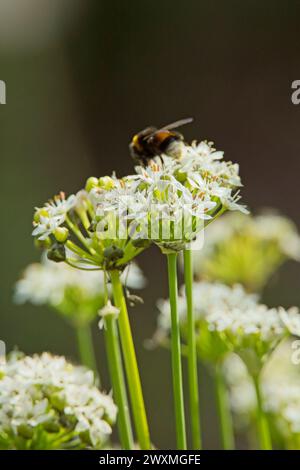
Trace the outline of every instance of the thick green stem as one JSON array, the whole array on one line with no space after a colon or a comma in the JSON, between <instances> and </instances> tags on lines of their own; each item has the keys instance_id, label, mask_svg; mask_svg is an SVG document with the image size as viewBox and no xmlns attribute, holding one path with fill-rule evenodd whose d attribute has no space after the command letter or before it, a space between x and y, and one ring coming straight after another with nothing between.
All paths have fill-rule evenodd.
<instances>
[{"instance_id":1,"label":"thick green stem","mask_svg":"<svg viewBox=\"0 0 300 470\"><path fill-rule=\"evenodd\" d=\"M263 402L261 394L259 376L256 375L252 377L255 389L257 401L257 427L259 443L261 450L272 450L272 446L269 428L268 422L263 409Z\"/></svg>"},{"instance_id":2,"label":"thick green stem","mask_svg":"<svg viewBox=\"0 0 300 470\"><path fill-rule=\"evenodd\" d=\"M119 272L116 270L111 272L111 279L115 304L120 310L118 321L119 324L120 336L124 360L133 414L139 445L142 450L147 450L151 449L151 445L148 425L144 402L140 378L132 335L122 284L121 285Z\"/></svg>"},{"instance_id":3,"label":"thick green stem","mask_svg":"<svg viewBox=\"0 0 300 470\"><path fill-rule=\"evenodd\" d=\"M187 343L188 365L189 390L190 406L190 415L192 430L192 437L193 449L201 449L202 445L200 423L199 389L198 384L198 370L196 345L195 326L195 322L193 302L193 272L191 250L184 250L184 269L185 287L187 306L187 324L188 330Z\"/></svg>"},{"instance_id":4,"label":"thick green stem","mask_svg":"<svg viewBox=\"0 0 300 470\"><path fill-rule=\"evenodd\" d=\"M120 439L123 449L130 450L134 448L134 444L128 403L122 360L119 344L118 329L117 331L116 319L112 316L108 316L105 320L105 338L110 375L112 382L114 398L118 408L118 426Z\"/></svg>"},{"instance_id":5,"label":"thick green stem","mask_svg":"<svg viewBox=\"0 0 300 470\"><path fill-rule=\"evenodd\" d=\"M175 411L176 426L177 448L184 451L187 447L186 438L185 419L184 402L183 391L182 374L181 353L180 330L177 303L178 292L177 279L177 253L171 253L167 255L168 263L169 292L171 312L171 343L172 361L173 383L173 388Z\"/></svg>"},{"instance_id":6,"label":"thick green stem","mask_svg":"<svg viewBox=\"0 0 300 470\"><path fill-rule=\"evenodd\" d=\"M98 376L96 360L94 352L92 337L90 325L78 325L76 328L78 348L80 359L83 365L94 371Z\"/></svg>"},{"instance_id":7,"label":"thick green stem","mask_svg":"<svg viewBox=\"0 0 300 470\"><path fill-rule=\"evenodd\" d=\"M234 441L234 436L232 419L228 397L228 393L224 379L222 368L222 364L216 364L215 369L215 384L216 396L217 410L219 418L221 437L222 448L226 450L234 449L235 446Z\"/></svg>"}]
</instances>

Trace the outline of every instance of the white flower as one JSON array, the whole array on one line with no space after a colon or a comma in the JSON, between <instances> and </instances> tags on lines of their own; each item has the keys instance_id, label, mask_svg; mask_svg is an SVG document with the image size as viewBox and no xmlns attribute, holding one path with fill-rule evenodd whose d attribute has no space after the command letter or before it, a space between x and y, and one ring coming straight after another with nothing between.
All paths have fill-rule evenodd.
<instances>
[{"instance_id":1,"label":"white flower","mask_svg":"<svg viewBox=\"0 0 300 470\"><path fill-rule=\"evenodd\" d=\"M240 310L241 311L249 309L257 305L257 296L252 294L247 294L242 286L236 285L231 288L220 283L198 282L193 283L193 291L194 305L196 320L209 317L209 315L223 315L223 320L222 324L226 324L226 320L227 312ZM168 331L171 327L170 316L170 309L168 300L159 300L158 305L160 312L158 319L159 327ZM185 291L184 286L180 290L181 294L178 299L178 310L180 322L186 323L186 304ZM221 324L220 322L219 329Z\"/></svg>"},{"instance_id":2,"label":"white flower","mask_svg":"<svg viewBox=\"0 0 300 470\"><path fill-rule=\"evenodd\" d=\"M288 444L293 438L293 434L300 434L300 380L298 369L291 362L291 341L286 341L279 346L262 371L260 379L263 398L263 405L265 410L272 422L272 426L276 426L277 430ZM230 355L226 360L224 366L224 374L229 388L229 392L231 407L240 424L244 425L248 425L251 419L255 419L256 407L256 398L254 386L244 364L238 356L234 355Z\"/></svg>"},{"instance_id":3,"label":"white flower","mask_svg":"<svg viewBox=\"0 0 300 470\"><path fill-rule=\"evenodd\" d=\"M204 278L210 280L218 280L228 284L241 283L249 290L261 290L274 271L288 258L300 260L300 237L296 227L289 219L273 213L266 212L261 215L255 216L246 216L240 213L227 213L205 228L204 235L204 243L201 250L194 251L193 267L197 278ZM230 208L234 210L236 200L229 202ZM239 205L239 211L244 209Z\"/></svg>"},{"instance_id":4,"label":"white flower","mask_svg":"<svg viewBox=\"0 0 300 470\"><path fill-rule=\"evenodd\" d=\"M24 272L22 278L16 283L14 299L18 303L30 302L37 305L49 304L53 306L58 306L63 300L68 290L68 295L75 290L80 293L80 298L82 302L91 300L95 297L102 296L104 288L104 276L103 271L85 271L71 267L64 263L58 263L48 260L46 256L43 256L40 263L34 263L28 266ZM127 286L134 289L139 289L144 287L146 282L142 272L136 264L132 263L126 267L121 276L122 282Z\"/></svg>"},{"instance_id":5,"label":"white flower","mask_svg":"<svg viewBox=\"0 0 300 470\"><path fill-rule=\"evenodd\" d=\"M253 373L260 369L275 347L277 347L280 341L290 334L300 335L300 315L297 309L269 308L265 305L259 304L256 296L247 293L242 287L237 285L230 287L217 283L198 282L194 283L193 292L195 318L198 325L197 332L199 336L199 350L204 359L211 361L223 358L228 351L234 351L242 357L248 367L252 367ZM161 301L157 304L161 312L158 319L158 332L155 336L160 339L168 336L170 329L170 311L168 303ZM178 307L179 317L183 335L186 329L186 302L183 289L179 298ZM205 330L212 336L205 336L205 342L201 341L201 335Z\"/></svg>"},{"instance_id":6,"label":"white flower","mask_svg":"<svg viewBox=\"0 0 300 470\"><path fill-rule=\"evenodd\" d=\"M2 436L7 436L8 448L17 448L17 435L22 432L20 426L30 426L31 432L36 432L36 441L41 431L47 433L47 424L52 423L58 426L57 432L63 430L72 432L72 421L68 424L67 416L75 420L75 429L70 439L74 438L81 439L80 433L84 430L88 433L93 446L98 448L104 444L111 433L111 424L115 422L117 410L111 398L101 393L94 384L94 377L92 372L82 367L74 366L63 357L53 356L47 353L37 356L13 357L1 367L0 392L0 431ZM57 446L59 449L60 443L58 436Z\"/></svg>"},{"instance_id":7,"label":"white flower","mask_svg":"<svg viewBox=\"0 0 300 470\"><path fill-rule=\"evenodd\" d=\"M300 336L300 313L298 308L296 307L291 307L290 309L286 310L281 307L280 309L279 307L279 314L282 321L287 329L291 334L296 336Z\"/></svg>"},{"instance_id":8,"label":"white flower","mask_svg":"<svg viewBox=\"0 0 300 470\"><path fill-rule=\"evenodd\" d=\"M40 240L44 240L55 231L55 229L62 225L65 222L67 213L76 206L77 199L75 195L70 195L66 200L65 194L61 192L61 193L45 204L44 208L36 208L36 219L38 219L34 221L34 229L32 235L36 237Z\"/></svg>"},{"instance_id":9,"label":"white flower","mask_svg":"<svg viewBox=\"0 0 300 470\"><path fill-rule=\"evenodd\" d=\"M120 311L121 310L113 305L112 304L110 300L108 300L106 304L98 312L98 314L101 318L98 324L99 328L102 329L104 325L104 321L105 317L109 316L116 317L119 315Z\"/></svg>"}]
</instances>

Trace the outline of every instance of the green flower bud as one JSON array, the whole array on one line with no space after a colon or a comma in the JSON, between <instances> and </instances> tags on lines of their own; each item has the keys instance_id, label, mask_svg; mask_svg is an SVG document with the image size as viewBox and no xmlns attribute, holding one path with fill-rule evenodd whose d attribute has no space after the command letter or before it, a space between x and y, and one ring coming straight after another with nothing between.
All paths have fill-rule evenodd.
<instances>
[{"instance_id":1,"label":"green flower bud","mask_svg":"<svg viewBox=\"0 0 300 470\"><path fill-rule=\"evenodd\" d=\"M52 242L50 238L48 236L46 239L42 240L35 239L34 242L35 246L39 249L47 250L47 249L51 248L52 244Z\"/></svg>"},{"instance_id":2,"label":"green flower bud","mask_svg":"<svg viewBox=\"0 0 300 470\"><path fill-rule=\"evenodd\" d=\"M65 261L66 257L65 247L64 244L60 243L55 243L52 247L47 253L47 255L48 259L49 259L56 262L60 262Z\"/></svg>"},{"instance_id":3,"label":"green flower bud","mask_svg":"<svg viewBox=\"0 0 300 470\"><path fill-rule=\"evenodd\" d=\"M85 188L87 192L90 192L93 188L98 186L98 179L95 177L89 177L86 182Z\"/></svg>"},{"instance_id":4,"label":"green flower bud","mask_svg":"<svg viewBox=\"0 0 300 470\"><path fill-rule=\"evenodd\" d=\"M136 239L132 239L132 245L136 248L147 248L151 245L151 241L147 239L137 238Z\"/></svg>"},{"instance_id":5,"label":"green flower bud","mask_svg":"<svg viewBox=\"0 0 300 470\"><path fill-rule=\"evenodd\" d=\"M64 398L58 393L53 393L49 398L49 399L51 403L54 408L61 412L64 410L66 404Z\"/></svg>"},{"instance_id":6,"label":"green flower bud","mask_svg":"<svg viewBox=\"0 0 300 470\"><path fill-rule=\"evenodd\" d=\"M69 235L69 230L65 227L57 227L53 233L56 239L59 243L64 243L67 239Z\"/></svg>"},{"instance_id":7,"label":"green flower bud","mask_svg":"<svg viewBox=\"0 0 300 470\"><path fill-rule=\"evenodd\" d=\"M33 427L27 424L22 424L17 427L17 431L19 435L25 439L31 439L33 436L34 432Z\"/></svg>"},{"instance_id":8,"label":"green flower bud","mask_svg":"<svg viewBox=\"0 0 300 470\"><path fill-rule=\"evenodd\" d=\"M34 214L34 222L38 223L40 222L40 218L41 216L45 217L49 217L49 214L47 210L48 209L42 208L39 209L38 208Z\"/></svg>"},{"instance_id":9,"label":"green flower bud","mask_svg":"<svg viewBox=\"0 0 300 470\"><path fill-rule=\"evenodd\" d=\"M46 431L50 433L56 433L60 431L60 426L58 422L54 420L50 420L43 423L43 427L45 430Z\"/></svg>"},{"instance_id":10,"label":"green flower bud","mask_svg":"<svg viewBox=\"0 0 300 470\"><path fill-rule=\"evenodd\" d=\"M187 173L183 172L182 172L178 170L175 175L177 180L182 183L184 183L186 181L187 177Z\"/></svg>"},{"instance_id":11,"label":"green flower bud","mask_svg":"<svg viewBox=\"0 0 300 470\"><path fill-rule=\"evenodd\" d=\"M106 258L107 262L111 262L112 263L120 259L124 256L124 251L116 246L114 245L111 246L106 248L103 253L104 254L104 258Z\"/></svg>"},{"instance_id":12,"label":"green flower bud","mask_svg":"<svg viewBox=\"0 0 300 470\"><path fill-rule=\"evenodd\" d=\"M105 190L109 190L113 188L115 185L114 181L111 177L107 176L99 178L99 187L105 189Z\"/></svg>"}]
</instances>

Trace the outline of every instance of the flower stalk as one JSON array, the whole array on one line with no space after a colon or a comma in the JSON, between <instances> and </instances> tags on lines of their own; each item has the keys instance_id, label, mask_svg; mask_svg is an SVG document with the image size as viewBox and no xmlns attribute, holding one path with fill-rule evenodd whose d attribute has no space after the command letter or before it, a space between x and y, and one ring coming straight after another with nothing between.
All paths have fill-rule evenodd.
<instances>
[{"instance_id":1,"label":"flower stalk","mask_svg":"<svg viewBox=\"0 0 300 470\"><path fill-rule=\"evenodd\" d=\"M120 275L118 270L113 270L110 272L115 304L120 310L118 319L121 342L129 390L131 401L131 403L138 441L141 449L146 450L151 450L151 445L149 431L145 407L140 378L130 324L128 316L126 301L124 296L123 287L120 280Z\"/></svg>"},{"instance_id":2,"label":"flower stalk","mask_svg":"<svg viewBox=\"0 0 300 470\"><path fill-rule=\"evenodd\" d=\"M193 449L201 449L202 445L200 419L199 393L198 380L197 355L196 345L195 322L193 299L193 271L191 250L185 249L184 252L184 270L185 286L187 309L187 330L188 328L187 341L188 369L190 404L190 412L192 431L192 437Z\"/></svg>"},{"instance_id":3,"label":"flower stalk","mask_svg":"<svg viewBox=\"0 0 300 470\"><path fill-rule=\"evenodd\" d=\"M94 350L92 338L92 334L90 325L86 324L87 325L77 325L76 330L78 349L81 363L90 369L94 371L99 379L99 375L97 369L97 365Z\"/></svg>"},{"instance_id":4,"label":"flower stalk","mask_svg":"<svg viewBox=\"0 0 300 470\"><path fill-rule=\"evenodd\" d=\"M169 291L171 314L171 346L172 360L173 382L174 403L175 407L176 432L177 448L181 450L187 449L185 419L184 402L182 376L181 351L180 332L177 302L178 298L177 273L177 253L170 253L167 255L168 267Z\"/></svg>"},{"instance_id":5,"label":"flower stalk","mask_svg":"<svg viewBox=\"0 0 300 470\"><path fill-rule=\"evenodd\" d=\"M223 375L222 367L222 363L216 363L214 373L216 400L218 416L219 417L220 433L222 448L225 450L232 450L235 448L234 441L234 436L232 419L228 397L227 390Z\"/></svg>"},{"instance_id":6,"label":"flower stalk","mask_svg":"<svg viewBox=\"0 0 300 470\"><path fill-rule=\"evenodd\" d=\"M257 402L257 429L258 433L259 445L261 450L272 450L272 445L269 427L268 423L263 407L263 401L261 393L259 375L252 375L252 379L254 384Z\"/></svg>"},{"instance_id":7,"label":"flower stalk","mask_svg":"<svg viewBox=\"0 0 300 470\"><path fill-rule=\"evenodd\" d=\"M114 395L114 399L118 407L118 411L117 420L121 444L124 450L132 450L134 447L133 435L131 425L129 409L122 363L116 320L112 315L106 317L105 322L105 339L110 373Z\"/></svg>"},{"instance_id":8,"label":"flower stalk","mask_svg":"<svg viewBox=\"0 0 300 470\"><path fill-rule=\"evenodd\" d=\"M105 339L109 370L113 388L114 398L118 408L117 422L121 444L124 450L132 450L134 446L133 434L132 430L130 414L127 395L126 386L123 368L122 359L119 342L119 338L116 320L115 316L112 314L106 316L104 321L105 325ZM108 302L107 273L104 271L104 298L106 304Z\"/></svg>"}]
</instances>

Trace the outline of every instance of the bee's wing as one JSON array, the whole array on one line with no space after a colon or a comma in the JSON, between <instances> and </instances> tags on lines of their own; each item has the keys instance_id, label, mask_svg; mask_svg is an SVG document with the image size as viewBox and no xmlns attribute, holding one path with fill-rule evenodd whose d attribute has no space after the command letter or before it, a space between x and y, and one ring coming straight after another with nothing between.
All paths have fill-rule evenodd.
<instances>
[{"instance_id":1,"label":"bee's wing","mask_svg":"<svg viewBox=\"0 0 300 470\"><path fill-rule=\"evenodd\" d=\"M161 130L168 130L180 127L187 124L192 122L193 120L193 118L189 117L191 118L185 118L174 122L168 125L162 127Z\"/></svg>"}]
</instances>

